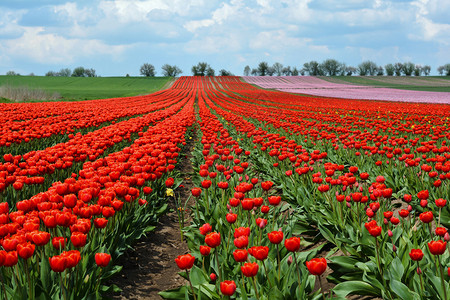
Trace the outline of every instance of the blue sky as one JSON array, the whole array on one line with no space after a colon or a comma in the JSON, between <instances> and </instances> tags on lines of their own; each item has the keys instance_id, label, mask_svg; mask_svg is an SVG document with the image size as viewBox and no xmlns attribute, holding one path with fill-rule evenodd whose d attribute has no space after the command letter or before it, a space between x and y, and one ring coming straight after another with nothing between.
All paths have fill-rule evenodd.
<instances>
[{"instance_id":1,"label":"blue sky","mask_svg":"<svg viewBox=\"0 0 450 300\"><path fill-rule=\"evenodd\" d=\"M380 65L407 61L432 67L432 74L436 74L436 68L450 61L450 1L434 0L398 1L372 0L248 0L217 1L213 0L101 0L61 1L51 0L0 0L0 76L11 70L24 75L32 73L43 76L47 71L82 66L96 69L99 76L110 76L139 75L139 68L144 63L152 63L160 76L162 64L167 63L179 66L189 76L191 67L201 61L209 63L215 70L225 69L242 76L244 66L256 67L259 62L266 61L270 64L276 62L300 68L304 63L313 60L320 62L330 57L355 67L364 60L371 60Z\"/></svg>"}]
</instances>

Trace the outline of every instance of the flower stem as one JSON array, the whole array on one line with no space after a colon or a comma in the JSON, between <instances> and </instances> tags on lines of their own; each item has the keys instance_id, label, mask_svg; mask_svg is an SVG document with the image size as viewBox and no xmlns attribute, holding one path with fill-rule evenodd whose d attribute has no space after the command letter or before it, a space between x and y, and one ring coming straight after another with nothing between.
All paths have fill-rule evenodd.
<instances>
[{"instance_id":1,"label":"flower stem","mask_svg":"<svg viewBox=\"0 0 450 300\"><path fill-rule=\"evenodd\" d=\"M439 264L441 278L441 282L442 288L444 292L444 300L445 300L449 299L447 297L447 292L445 284L444 276L444 272L441 264L440 261L439 255L437 255L438 264Z\"/></svg>"},{"instance_id":2,"label":"flower stem","mask_svg":"<svg viewBox=\"0 0 450 300\"><path fill-rule=\"evenodd\" d=\"M259 297L256 284L256 280L254 276L252 281L253 283L253 285L255 290L256 298L259 300Z\"/></svg>"},{"instance_id":3,"label":"flower stem","mask_svg":"<svg viewBox=\"0 0 450 300\"><path fill-rule=\"evenodd\" d=\"M194 295L194 300L196 300L196 295L193 288L192 284L190 280L189 271L190 270L186 269L188 280L189 283L192 291L193 297Z\"/></svg>"}]
</instances>

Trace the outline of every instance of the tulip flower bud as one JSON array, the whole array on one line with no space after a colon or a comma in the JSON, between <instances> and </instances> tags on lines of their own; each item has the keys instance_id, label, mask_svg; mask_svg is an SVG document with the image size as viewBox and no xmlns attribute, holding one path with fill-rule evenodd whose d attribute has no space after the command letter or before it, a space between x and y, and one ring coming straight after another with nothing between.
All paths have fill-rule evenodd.
<instances>
[{"instance_id":1,"label":"tulip flower bud","mask_svg":"<svg viewBox=\"0 0 450 300\"><path fill-rule=\"evenodd\" d=\"M422 271L420 267L419 268L418 266L416 271L418 275L422 274Z\"/></svg>"},{"instance_id":2,"label":"tulip flower bud","mask_svg":"<svg viewBox=\"0 0 450 300\"><path fill-rule=\"evenodd\" d=\"M348 202L346 202L347 207L350 208L351 208L351 204Z\"/></svg>"},{"instance_id":3,"label":"tulip flower bud","mask_svg":"<svg viewBox=\"0 0 450 300\"><path fill-rule=\"evenodd\" d=\"M397 248L394 244L393 246L393 251L396 252L397 250Z\"/></svg>"},{"instance_id":4,"label":"tulip flower bud","mask_svg":"<svg viewBox=\"0 0 450 300\"><path fill-rule=\"evenodd\" d=\"M391 237L393 236L393 234L391 230L388 230L388 236ZM394 246L395 246L395 245L394 244Z\"/></svg>"},{"instance_id":5,"label":"tulip flower bud","mask_svg":"<svg viewBox=\"0 0 450 300\"><path fill-rule=\"evenodd\" d=\"M446 241L450 241L450 235L447 231L444 236L444 240Z\"/></svg>"},{"instance_id":6,"label":"tulip flower bud","mask_svg":"<svg viewBox=\"0 0 450 300\"><path fill-rule=\"evenodd\" d=\"M420 206L424 208L427 206L428 202L427 200L421 200L420 202Z\"/></svg>"},{"instance_id":7,"label":"tulip flower bud","mask_svg":"<svg viewBox=\"0 0 450 300\"><path fill-rule=\"evenodd\" d=\"M227 203L227 209L230 210L231 208L231 207L229 203Z\"/></svg>"},{"instance_id":8,"label":"tulip flower bud","mask_svg":"<svg viewBox=\"0 0 450 300\"><path fill-rule=\"evenodd\" d=\"M361 192L363 192L363 187L361 185L359 188L360 193Z\"/></svg>"},{"instance_id":9,"label":"tulip flower bud","mask_svg":"<svg viewBox=\"0 0 450 300\"><path fill-rule=\"evenodd\" d=\"M412 210L412 206L410 205L409 204L407 209L410 213Z\"/></svg>"},{"instance_id":10,"label":"tulip flower bud","mask_svg":"<svg viewBox=\"0 0 450 300\"><path fill-rule=\"evenodd\" d=\"M210 280L213 282L215 282L217 278L217 275L215 273L211 273L210 276Z\"/></svg>"},{"instance_id":11,"label":"tulip flower bud","mask_svg":"<svg viewBox=\"0 0 450 300\"><path fill-rule=\"evenodd\" d=\"M293 263L293 259L291 255L289 256L287 261L288 265L291 265Z\"/></svg>"},{"instance_id":12,"label":"tulip flower bud","mask_svg":"<svg viewBox=\"0 0 450 300\"><path fill-rule=\"evenodd\" d=\"M388 221L385 217L383 221L385 226L386 225L388 224Z\"/></svg>"}]
</instances>

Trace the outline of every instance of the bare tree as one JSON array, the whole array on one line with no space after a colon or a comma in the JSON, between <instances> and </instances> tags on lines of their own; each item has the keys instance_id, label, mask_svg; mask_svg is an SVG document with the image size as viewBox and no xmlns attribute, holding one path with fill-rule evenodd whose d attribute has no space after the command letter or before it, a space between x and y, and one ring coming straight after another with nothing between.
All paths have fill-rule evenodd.
<instances>
[{"instance_id":1,"label":"bare tree","mask_svg":"<svg viewBox=\"0 0 450 300\"><path fill-rule=\"evenodd\" d=\"M311 76L316 76L323 75L323 72L320 65L317 61L312 61L305 63L303 66L303 70Z\"/></svg>"},{"instance_id":2,"label":"bare tree","mask_svg":"<svg viewBox=\"0 0 450 300\"><path fill-rule=\"evenodd\" d=\"M155 68L152 64L146 63L144 63L140 68L140 74L147 77L154 77L156 75Z\"/></svg>"},{"instance_id":3,"label":"bare tree","mask_svg":"<svg viewBox=\"0 0 450 300\"><path fill-rule=\"evenodd\" d=\"M269 66L267 62L260 62L257 69L259 77L260 76L266 76L269 68Z\"/></svg>"},{"instance_id":4,"label":"bare tree","mask_svg":"<svg viewBox=\"0 0 450 300\"><path fill-rule=\"evenodd\" d=\"M221 69L219 72L219 76L234 76L231 72L224 69Z\"/></svg>"},{"instance_id":5,"label":"bare tree","mask_svg":"<svg viewBox=\"0 0 450 300\"><path fill-rule=\"evenodd\" d=\"M369 60L367 60L358 65L358 72L360 76L363 76L368 75L372 76L376 75L378 68L378 66L373 62Z\"/></svg>"},{"instance_id":6,"label":"bare tree","mask_svg":"<svg viewBox=\"0 0 450 300\"><path fill-rule=\"evenodd\" d=\"M386 75L389 76L393 76L395 71L394 65L390 63L386 65L385 64Z\"/></svg>"},{"instance_id":7,"label":"bare tree","mask_svg":"<svg viewBox=\"0 0 450 300\"><path fill-rule=\"evenodd\" d=\"M335 76L341 73L342 65L341 63L334 59L328 59L321 63L321 69L322 69L324 74L327 75L331 76Z\"/></svg>"},{"instance_id":8,"label":"bare tree","mask_svg":"<svg viewBox=\"0 0 450 300\"><path fill-rule=\"evenodd\" d=\"M408 62L403 64L402 72L407 76L411 76L411 75L414 71L415 66L412 62Z\"/></svg>"},{"instance_id":9,"label":"bare tree","mask_svg":"<svg viewBox=\"0 0 450 300\"><path fill-rule=\"evenodd\" d=\"M398 62L394 64L394 71L396 76L401 76L401 75L403 68L403 64Z\"/></svg>"},{"instance_id":10,"label":"bare tree","mask_svg":"<svg viewBox=\"0 0 450 300\"><path fill-rule=\"evenodd\" d=\"M424 75L427 76L430 74L431 68L429 65L424 65L426 66L423 66L422 70Z\"/></svg>"},{"instance_id":11,"label":"bare tree","mask_svg":"<svg viewBox=\"0 0 450 300\"><path fill-rule=\"evenodd\" d=\"M176 77L183 72L182 71L178 66L174 65L165 64L162 66L163 76L168 77Z\"/></svg>"},{"instance_id":12,"label":"bare tree","mask_svg":"<svg viewBox=\"0 0 450 300\"><path fill-rule=\"evenodd\" d=\"M291 67L289 66L285 67L282 70L282 75L286 76L290 76L293 75L292 72Z\"/></svg>"},{"instance_id":13,"label":"bare tree","mask_svg":"<svg viewBox=\"0 0 450 300\"><path fill-rule=\"evenodd\" d=\"M277 76L282 76L283 65L281 63L277 62L275 62L272 67L274 71L274 74Z\"/></svg>"},{"instance_id":14,"label":"bare tree","mask_svg":"<svg viewBox=\"0 0 450 300\"><path fill-rule=\"evenodd\" d=\"M243 71L244 76L249 76L251 71L251 70L250 68L247 64L244 69L244 73Z\"/></svg>"}]
</instances>

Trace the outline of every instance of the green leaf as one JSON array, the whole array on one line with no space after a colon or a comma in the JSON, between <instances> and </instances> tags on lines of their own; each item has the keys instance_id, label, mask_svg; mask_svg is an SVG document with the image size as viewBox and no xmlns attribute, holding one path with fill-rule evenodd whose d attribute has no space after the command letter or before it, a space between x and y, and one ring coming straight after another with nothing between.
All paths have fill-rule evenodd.
<instances>
[{"instance_id":1,"label":"green leaf","mask_svg":"<svg viewBox=\"0 0 450 300\"><path fill-rule=\"evenodd\" d=\"M378 296L379 294L377 290L374 287L367 283L362 281L347 281L337 285L333 288L333 292L339 297L345 297L350 294L367 295L369 295Z\"/></svg>"},{"instance_id":2,"label":"green leaf","mask_svg":"<svg viewBox=\"0 0 450 300\"><path fill-rule=\"evenodd\" d=\"M186 291L187 293L187 288L186 286L182 286L182 287L175 289L164 291L158 293L162 298L167 299L177 299L175 300L183 299L185 296Z\"/></svg>"},{"instance_id":3,"label":"green leaf","mask_svg":"<svg viewBox=\"0 0 450 300\"><path fill-rule=\"evenodd\" d=\"M203 270L198 267L194 265L189 273L191 275L189 275L192 285L196 287L204 283L208 283L209 282L209 278L203 271Z\"/></svg>"},{"instance_id":4,"label":"green leaf","mask_svg":"<svg viewBox=\"0 0 450 300\"><path fill-rule=\"evenodd\" d=\"M420 299L420 296L416 293L410 290L406 285L401 282L394 279L394 280L391 281L390 284L392 291L400 297L400 299L412 299L417 300L415 299ZM413 296L413 298L410 297Z\"/></svg>"},{"instance_id":5,"label":"green leaf","mask_svg":"<svg viewBox=\"0 0 450 300\"><path fill-rule=\"evenodd\" d=\"M401 261L398 257L397 257L392 260L392 261L390 269L390 273L395 280L402 281L402 279L404 272L404 267Z\"/></svg>"}]
</instances>

